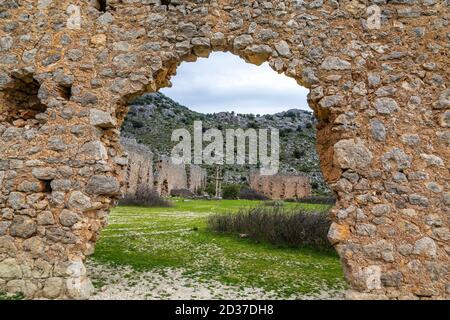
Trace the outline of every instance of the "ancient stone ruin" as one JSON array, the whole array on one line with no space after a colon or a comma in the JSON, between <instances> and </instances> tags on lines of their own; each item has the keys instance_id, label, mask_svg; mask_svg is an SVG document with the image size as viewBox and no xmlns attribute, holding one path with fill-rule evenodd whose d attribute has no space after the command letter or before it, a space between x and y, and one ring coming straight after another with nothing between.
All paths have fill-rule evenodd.
<instances>
[{"instance_id":1,"label":"ancient stone ruin","mask_svg":"<svg viewBox=\"0 0 450 320\"><path fill-rule=\"evenodd\" d=\"M22 292L29 298L88 298L92 289L83 262L94 250L95 243L111 209L120 197L126 163L119 139L119 128L127 112L127 103L136 96L165 87L181 62L208 56L211 51L229 51L256 65L267 61L275 71L282 72L310 90L309 103L318 120L318 149L325 178L337 195L337 204L330 214L334 222L328 236L340 256L351 291L348 297L415 298L450 298L450 233L449 229L450 197L449 185L450 133L449 43L449 0L197 0L175 1L145 0L67 1L45 0L1 0L0 8L0 290Z\"/></svg>"},{"instance_id":2,"label":"ancient stone ruin","mask_svg":"<svg viewBox=\"0 0 450 320\"><path fill-rule=\"evenodd\" d=\"M134 139L121 138L121 142L122 146L126 152L128 161L127 162L126 173L124 177L124 193L130 196L136 194L139 189L150 191L153 190L162 196L169 196L173 190L187 190L192 193L196 193L206 187L207 179L207 175L206 170L194 165L187 166L174 164L169 157L161 157L155 158L150 149L144 145L137 143Z\"/></svg>"},{"instance_id":3,"label":"ancient stone ruin","mask_svg":"<svg viewBox=\"0 0 450 320\"><path fill-rule=\"evenodd\" d=\"M131 139L121 138L121 144L127 155L127 160L123 163L127 165L124 177L124 191L125 195L130 196L136 195L136 194L140 188L147 190L154 187L154 156L152 151L147 147L136 142L136 140Z\"/></svg>"},{"instance_id":4,"label":"ancient stone ruin","mask_svg":"<svg viewBox=\"0 0 450 320\"><path fill-rule=\"evenodd\" d=\"M258 173L253 172L249 174L250 187L255 190L271 199L277 200L292 199L298 199L311 196L311 187L309 179L306 175L293 175L281 174L265 176Z\"/></svg>"}]
</instances>

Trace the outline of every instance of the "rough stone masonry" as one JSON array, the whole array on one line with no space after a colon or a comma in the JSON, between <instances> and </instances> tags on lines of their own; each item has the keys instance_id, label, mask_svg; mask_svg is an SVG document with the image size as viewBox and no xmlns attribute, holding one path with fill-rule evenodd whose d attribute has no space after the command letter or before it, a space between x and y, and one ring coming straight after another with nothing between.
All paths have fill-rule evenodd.
<instances>
[{"instance_id":1,"label":"rough stone masonry","mask_svg":"<svg viewBox=\"0 0 450 320\"><path fill-rule=\"evenodd\" d=\"M213 0L165 1L163 6L159 0L0 0L0 213L0 290L22 292L29 298L88 298L92 289L83 262L92 252L101 229L121 193L123 170L126 164L119 142L119 129L131 99L145 92L153 92L170 84L169 80L181 62L208 56L211 51L229 51L256 65L267 61L275 71L282 72L310 90L309 103L318 118L318 147L324 175L339 199L331 214L333 221L328 237L339 253L350 288L349 298L371 297L395 299L416 298L437 299L450 297L450 214L449 163L450 159L449 0ZM367 6L377 3L381 13L381 29L368 28Z\"/></svg>"}]
</instances>

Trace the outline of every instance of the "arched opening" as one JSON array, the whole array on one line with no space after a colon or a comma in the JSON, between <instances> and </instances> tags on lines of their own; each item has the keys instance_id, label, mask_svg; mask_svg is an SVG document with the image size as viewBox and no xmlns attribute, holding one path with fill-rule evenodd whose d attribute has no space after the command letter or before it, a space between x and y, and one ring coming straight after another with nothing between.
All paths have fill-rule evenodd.
<instances>
[{"instance_id":1,"label":"arched opening","mask_svg":"<svg viewBox=\"0 0 450 320\"><path fill-rule=\"evenodd\" d=\"M181 65L172 81L172 87L139 97L131 102L128 114L122 126L122 136L150 148L154 156L155 166L152 186L163 198L175 194L170 208L145 208L119 207L112 212L113 224L103 231L94 256L92 268L94 284L100 280L97 297L105 297L114 286L109 279L103 279L96 264L113 259L121 266L119 272L142 279L143 274L152 279L145 285L159 284L155 290L147 293L149 298L161 298L167 288L171 288L172 293L168 298L208 298L229 297L252 298L331 298L342 297L345 285L339 259L326 240L330 221L326 212L331 208L332 194L323 178L316 149L316 120L308 105L306 88L299 94L299 85L292 79L275 73L267 63L260 66L251 65L228 53L215 53L207 59ZM220 166L203 164L176 165L167 160L175 144L171 139L174 129L185 128L194 135L194 121L203 121L201 135L214 128L223 131L241 126L245 131L276 127L280 132L282 169L273 177L256 174L261 164L237 166L233 164ZM254 220L244 221L240 231L221 229L225 214L240 213L244 216L253 215ZM286 220L267 222L267 218L276 215ZM283 264L269 263L270 259L286 259ZM160 273L170 272L171 281L164 280ZM244 288L242 293L233 292L240 282ZM304 265L294 272L288 265ZM204 296L196 294L205 289L204 283L209 288ZM216 75L215 79L201 79L203 75ZM298 90L290 97L285 97L289 90ZM292 221L287 212L297 214ZM321 197L327 198L326 204L320 203ZM261 226L257 231L252 232L255 225ZM277 277L273 273L273 269L280 273ZM142 295L140 288L134 294ZM255 267L261 274L254 274ZM122 284L134 287L133 283Z\"/></svg>"}]
</instances>

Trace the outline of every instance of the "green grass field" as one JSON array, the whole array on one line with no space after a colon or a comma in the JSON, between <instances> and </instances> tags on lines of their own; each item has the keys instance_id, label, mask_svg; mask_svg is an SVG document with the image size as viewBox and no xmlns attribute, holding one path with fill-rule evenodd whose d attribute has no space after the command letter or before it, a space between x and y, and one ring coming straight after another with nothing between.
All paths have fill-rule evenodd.
<instances>
[{"instance_id":1,"label":"green grass field","mask_svg":"<svg viewBox=\"0 0 450 320\"><path fill-rule=\"evenodd\" d=\"M319 252L308 248L298 249L276 247L265 243L258 243L231 235L217 234L207 229L207 216L214 213L233 212L243 207L260 205L258 201L235 200L224 200L220 201L175 199L171 208L117 207L112 211L108 227L103 230L94 255L90 259L93 263L119 267L130 266L136 273L152 270L179 269L183 270L183 275L199 282L217 281L225 285L250 288L257 288L275 293L279 298L318 294L323 291L341 290L345 288L342 271L339 260L335 252ZM285 203L284 207L300 206L305 209L325 212L330 208L320 205ZM93 279L97 287L101 287L103 280Z\"/></svg>"}]
</instances>

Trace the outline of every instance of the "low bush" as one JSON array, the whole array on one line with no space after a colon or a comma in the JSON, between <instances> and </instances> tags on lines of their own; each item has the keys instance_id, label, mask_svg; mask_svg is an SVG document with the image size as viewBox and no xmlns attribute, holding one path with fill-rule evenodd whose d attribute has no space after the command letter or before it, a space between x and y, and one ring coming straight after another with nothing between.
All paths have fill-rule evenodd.
<instances>
[{"instance_id":1,"label":"low bush","mask_svg":"<svg viewBox=\"0 0 450 320\"><path fill-rule=\"evenodd\" d=\"M215 183L208 183L204 191L209 195L211 196L215 196L216 190L216 188Z\"/></svg>"},{"instance_id":2,"label":"low bush","mask_svg":"<svg viewBox=\"0 0 450 320\"><path fill-rule=\"evenodd\" d=\"M151 189L147 188L143 186L139 186L135 194L129 194L127 195L119 201L119 205L137 206L158 207L170 207L172 203L160 197L160 195L155 191Z\"/></svg>"},{"instance_id":3,"label":"low bush","mask_svg":"<svg viewBox=\"0 0 450 320\"><path fill-rule=\"evenodd\" d=\"M331 248L327 235L331 222L327 214L325 213L306 212L301 209L288 210L280 207L258 207L250 209L246 208L236 213L222 214L216 214L209 217L208 222L209 228L214 231L224 233L234 233L238 234L242 237L247 237L259 241L265 241L275 245L294 247L310 247L321 250L326 250Z\"/></svg>"},{"instance_id":4,"label":"low bush","mask_svg":"<svg viewBox=\"0 0 450 320\"><path fill-rule=\"evenodd\" d=\"M269 198L263 194L251 188L249 188L245 187L241 189L239 193L239 199L250 200L258 200L262 201L264 200L268 200Z\"/></svg>"}]
</instances>

